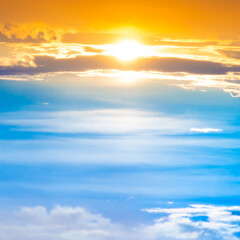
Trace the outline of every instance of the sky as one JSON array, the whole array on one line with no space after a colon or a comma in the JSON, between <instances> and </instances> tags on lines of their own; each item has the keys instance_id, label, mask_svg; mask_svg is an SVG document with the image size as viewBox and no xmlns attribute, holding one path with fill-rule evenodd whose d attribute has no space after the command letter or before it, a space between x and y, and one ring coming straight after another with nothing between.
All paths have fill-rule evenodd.
<instances>
[{"instance_id":1,"label":"sky","mask_svg":"<svg viewBox=\"0 0 240 240\"><path fill-rule=\"evenodd\" d=\"M240 60L239 1L204 1L175 0L163 1L102 1L56 0L48 1L10 0L0 2L0 207L0 240L202 240L238 240L240 236L240 140Z\"/></svg>"}]
</instances>

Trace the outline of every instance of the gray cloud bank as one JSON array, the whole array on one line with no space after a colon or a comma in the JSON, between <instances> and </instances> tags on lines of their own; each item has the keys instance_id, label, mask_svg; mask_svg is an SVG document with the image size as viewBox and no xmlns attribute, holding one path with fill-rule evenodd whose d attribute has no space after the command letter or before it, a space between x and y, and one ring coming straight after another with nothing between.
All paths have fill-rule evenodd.
<instances>
[{"instance_id":1,"label":"gray cloud bank","mask_svg":"<svg viewBox=\"0 0 240 240\"><path fill-rule=\"evenodd\" d=\"M93 56L78 56L74 58L67 58L57 59L53 57L45 56L35 56L34 61L36 67L28 67L19 65L13 66L0 66L0 75L12 75L27 74L31 75L43 73L56 72L64 72L79 71L96 70L100 69L105 70L116 69L114 70L135 71L148 71L171 72L184 72L194 74L205 74L212 75L225 74L229 72L240 72L240 65L227 65L220 63L208 61L174 58L158 58L160 57L142 58L136 59L135 61L129 62L122 62L111 56L99 55Z\"/></svg>"},{"instance_id":2,"label":"gray cloud bank","mask_svg":"<svg viewBox=\"0 0 240 240\"><path fill-rule=\"evenodd\" d=\"M235 59L240 59L240 51L228 50L219 50L219 52L227 57Z\"/></svg>"}]
</instances>

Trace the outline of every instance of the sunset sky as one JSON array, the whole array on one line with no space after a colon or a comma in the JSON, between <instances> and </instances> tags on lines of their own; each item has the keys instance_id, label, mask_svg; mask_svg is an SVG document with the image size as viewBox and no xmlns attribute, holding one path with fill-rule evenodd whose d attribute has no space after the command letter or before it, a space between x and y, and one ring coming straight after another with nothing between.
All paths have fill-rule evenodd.
<instances>
[{"instance_id":1,"label":"sunset sky","mask_svg":"<svg viewBox=\"0 0 240 240\"><path fill-rule=\"evenodd\" d=\"M0 178L0 240L236 240L240 238L240 60L240 2L236 0L195 0L105 1L53 0L49 1L9 0L0 2Z\"/></svg>"}]
</instances>

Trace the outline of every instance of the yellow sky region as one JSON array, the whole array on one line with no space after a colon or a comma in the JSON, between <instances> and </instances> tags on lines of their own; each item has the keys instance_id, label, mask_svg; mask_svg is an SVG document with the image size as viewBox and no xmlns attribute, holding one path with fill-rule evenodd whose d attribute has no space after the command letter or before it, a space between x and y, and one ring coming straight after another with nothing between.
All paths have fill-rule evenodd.
<instances>
[{"instance_id":1,"label":"yellow sky region","mask_svg":"<svg viewBox=\"0 0 240 240\"><path fill-rule=\"evenodd\" d=\"M151 0L147 1L139 0L105 0L101 1L97 0L90 0L86 1L80 0L38 0L34 1L30 0L9 0L7 1L0 1L0 7L1 11L0 18L0 23L27 23L36 22L48 24L54 27L59 27L71 29L78 31L96 32L97 31L117 31L125 27L132 27L139 29L143 32L151 32L160 34L173 35L178 37L205 38L214 38L218 37L225 38L231 38L240 36L240 30L239 25L240 19L239 10L240 4L239 0L167 0Z\"/></svg>"}]
</instances>

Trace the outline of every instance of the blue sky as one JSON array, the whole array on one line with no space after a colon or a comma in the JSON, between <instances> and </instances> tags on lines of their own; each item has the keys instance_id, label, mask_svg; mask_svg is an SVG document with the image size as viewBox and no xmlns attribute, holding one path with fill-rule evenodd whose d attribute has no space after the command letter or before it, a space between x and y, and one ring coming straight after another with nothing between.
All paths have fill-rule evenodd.
<instances>
[{"instance_id":1,"label":"blue sky","mask_svg":"<svg viewBox=\"0 0 240 240\"><path fill-rule=\"evenodd\" d=\"M239 172L239 98L235 98L220 89L210 88L204 91L198 89L188 90L156 80L152 80L121 86L102 84L97 76L87 79L83 77L76 78L70 74L55 75L53 80L33 81L0 81L1 101L0 127L1 131L0 148L0 211L10 222L17 219L8 212L18 212L17 216L24 219L20 221L20 225L29 225L28 221L51 209L69 214L74 211L82 216L76 207L82 207L87 214L103 214L99 222L111 219L111 226L104 230L114 228L116 223L127 229L110 230L138 239L137 233L130 228L138 228L142 223L145 227L145 236L155 240L159 235L164 239L176 239L170 235L160 231L162 227L157 225L153 220L159 218L158 213L145 212L141 209L174 209L187 208L191 204L211 205L219 213L217 206L233 206L238 205L240 191ZM195 222L201 222L201 216L212 215L210 210L203 214L198 209L187 229L177 231L178 239L235 239L238 230L230 231L235 226L231 219L226 221L233 224L226 226L226 233L219 232L215 233L210 226L203 228L205 232L210 231L210 237L198 235L199 229L193 230ZM170 213L164 224L178 230L180 222L171 220L175 213ZM160 233L150 237L148 230L156 227ZM228 214L231 209L226 208L223 214ZM9 224L8 229L17 228ZM181 214L181 221L187 217ZM39 236L45 234L45 227ZM11 234L4 230L10 239ZM101 240L106 238L97 235ZM22 232L19 236L26 237Z\"/></svg>"}]
</instances>

